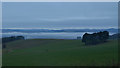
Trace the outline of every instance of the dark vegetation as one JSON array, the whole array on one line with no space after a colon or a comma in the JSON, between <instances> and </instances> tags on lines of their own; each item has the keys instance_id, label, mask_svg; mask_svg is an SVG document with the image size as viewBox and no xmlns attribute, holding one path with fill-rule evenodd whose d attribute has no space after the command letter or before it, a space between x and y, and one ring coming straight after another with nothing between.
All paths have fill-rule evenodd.
<instances>
[{"instance_id":1,"label":"dark vegetation","mask_svg":"<svg viewBox=\"0 0 120 68\"><path fill-rule=\"evenodd\" d=\"M81 37L77 37L77 39L81 40Z\"/></svg>"},{"instance_id":2,"label":"dark vegetation","mask_svg":"<svg viewBox=\"0 0 120 68\"><path fill-rule=\"evenodd\" d=\"M102 31L104 32L100 32L91 34L86 33L83 35L82 42L86 43L84 44L87 45L94 45L108 41L106 40L109 39L109 32L107 31Z\"/></svg>"},{"instance_id":3,"label":"dark vegetation","mask_svg":"<svg viewBox=\"0 0 120 68\"><path fill-rule=\"evenodd\" d=\"M2 48L6 48L6 44L3 43L2 46Z\"/></svg>"},{"instance_id":4,"label":"dark vegetation","mask_svg":"<svg viewBox=\"0 0 120 68\"><path fill-rule=\"evenodd\" d=\"M80 36L76 38L83 41L82 42L86 44L87 45L95 45L101 43L106 42L108 38L110 40L111 38L111 40L120 38L120 33L114 34L109 36L109 32L108 31L104 31L102 32L101 30L100 32L91 34L85 33L82 38ZM5 43L18 40L24 40L25 39L24 36L12 36L10 37L4 37L2 38L3 48L6 48L6 44Z\"/></svg>"},{"instance_id":5,"label":"dark vegetation","mask_svg":"<svg viewBox=\"0 0 120 68\"><path fill-rule=\"evenodd\" d=\"M13 36L9 37L6 37L2 38L2 43L10 42L13 41L18 40L22 40L26 39L22 36Z\"/></svg>"},{"instance_id":6,"label":"dark vegetation","mask_svg":"<svg viewBox=\"0 0 120 68\"><path fill-rule=\"evenodd\" d=\"M109 35L109 39L120 39L120 33L116 33L118 34L114 34L110 36Z\"/></svg>"},{"instance_id":7,"label":"dark vegetation","mask_svg":"<svg viewBox=\"0 0 120 68\"><path fill-rule=\"evenodd\" d=\"M22 36L12 36L10 37L6 37L2 38L2 48L6 48L6 44L5 43L17 40L22 40L26 39Z\"/></svg>"}]
</instances>

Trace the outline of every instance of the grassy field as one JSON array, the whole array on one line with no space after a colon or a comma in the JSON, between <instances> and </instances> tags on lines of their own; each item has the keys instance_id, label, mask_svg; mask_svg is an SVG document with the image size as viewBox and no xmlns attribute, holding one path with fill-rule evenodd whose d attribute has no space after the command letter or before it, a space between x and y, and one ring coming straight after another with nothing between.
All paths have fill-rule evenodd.
<instances>
[{"instance_id":1,"label":"grassy field","mask_svg":"<svg viewBox=\"0 0 120 68\"><path fill-rule=\"evenodd\" d=\"M87 46L82 43L81 40L63 40L45 39L33 39L31 40L20 40L12 42L6 44L7 46L7 48L5 49L3 49L3 66L110 66L117 65L118 63L118 42L116 40L110 41L106 43L101 44L92 46Z\"/></svg>"}]
</instances>

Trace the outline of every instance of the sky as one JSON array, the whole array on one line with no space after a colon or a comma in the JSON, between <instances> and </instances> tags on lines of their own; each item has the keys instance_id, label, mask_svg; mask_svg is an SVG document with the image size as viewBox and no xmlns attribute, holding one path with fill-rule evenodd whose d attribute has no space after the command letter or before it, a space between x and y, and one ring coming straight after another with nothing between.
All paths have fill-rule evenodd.
<instances>
[{"instance_id":1,"label":"sky","mask_svg":"<svg viewBox=\"0 0 120 68\"><path fill-rule=\"evenodd\" d=\"M96 28L94 29L101 28L117 28L118 26L118 3L116 2L3 2L2 5L2 12L3 28L37 28L46 29L44 28L51 29L81 29L92 28L90 29Z\"/></svg>"},{"instance_id":2,"label":"sky","mask_svg":"<svg viewBox=\"0 0 120 68\"><path fill-rule=\"evenodd\" d=\"M69 2L67 1L72 2L118 2L120 0L1 0L4 2Z\"/></svg>"}]
</instances>

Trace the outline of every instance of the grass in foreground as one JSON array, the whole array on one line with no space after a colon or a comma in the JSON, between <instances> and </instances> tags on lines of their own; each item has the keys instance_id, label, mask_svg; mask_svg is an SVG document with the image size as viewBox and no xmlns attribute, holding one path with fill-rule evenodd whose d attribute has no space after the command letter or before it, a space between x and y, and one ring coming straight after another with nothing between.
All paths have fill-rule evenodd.
<instances>
[{"instance_id":1,"label":"grass in foreground","mask_svg":"<svg viewBox=\"0 0 120 68\"><path fill-rule=\"evenodd\" d=\"M110 66L117 65L118 61L118 44L116 40L101 44L93 46L85 46L84 43L81 42L81 40L61 40L43 39L34 39L32 40L22 40L11 42L6 44L7 46L7 48L3 50L3 66Z\"/></svg>"}]
</instances>

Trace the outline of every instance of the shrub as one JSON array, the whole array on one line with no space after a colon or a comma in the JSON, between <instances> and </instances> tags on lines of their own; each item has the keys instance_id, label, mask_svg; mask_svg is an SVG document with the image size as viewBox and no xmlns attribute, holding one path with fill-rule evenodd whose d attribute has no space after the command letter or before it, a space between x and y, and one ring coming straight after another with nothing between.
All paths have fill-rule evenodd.
<instances>
[{"instance_id":1,"label":"shrub","mask_svg":"<svg viewBox=\"0 0 120 68\"><path fill-rule=\"evenodd\" d=\"M100 32L91 34L86 33L83 35L82 42L83 42L87 45L95 45L101 43L106 42L109 37L109 32L107 31L102 31L104 32Z\"/></svg>"}]
</instances>

